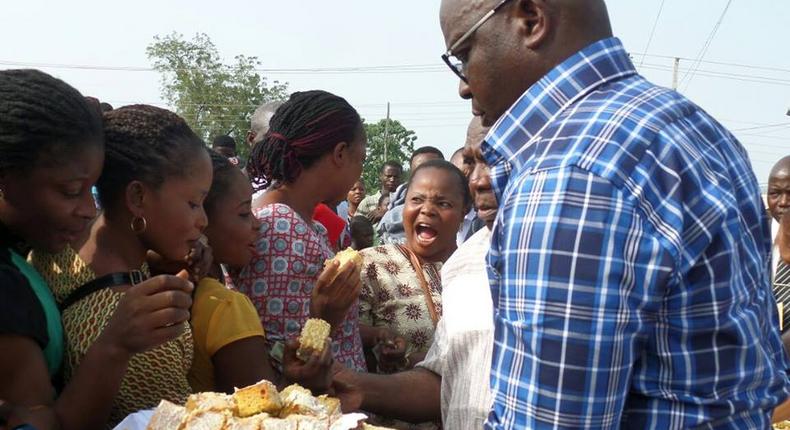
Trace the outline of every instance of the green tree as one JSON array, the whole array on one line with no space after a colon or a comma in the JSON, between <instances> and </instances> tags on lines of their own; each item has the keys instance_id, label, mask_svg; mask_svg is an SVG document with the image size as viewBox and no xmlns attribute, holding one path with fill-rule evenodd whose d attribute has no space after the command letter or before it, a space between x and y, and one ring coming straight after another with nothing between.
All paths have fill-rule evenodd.
<instances>
[{"instance_id":1,"label":"green tree","mask_svg":"<svg viewBox=\"0 0 790 430\"><path fill-rule=\"evenodd\" d=\"M415 132L404 127L399 121L391 119L383 119L376 123L365 124L368 142L367 149L367 158L363 170L363 180L369 194L375 193L380 187L379 173L385 161L390 160L399 162L403 165L404 169L408 169L408 163L414 148L414 144L417 139Z\"/></svg>"},{"instance_id":2,"label":"green tree","mask_svg":"<svg viewBox=\"0 0 790 430\"><path fill-rule=\"evenodd\" d=\"M256 70L261 64L257 57L241 55L234 56L234 62L228 65L224 64L215 46L206 34L199 33L191 40L185 40L181 34L173 33L164 37L154 36L154 42L147 47L146 52L155 69L162 74L162 92L164 97L189 124L198 135L208 142L216 135L228 134L236 140L239 153L246 157L248 151L243 141L249 128L250 118L256 107L265 102L287 98L287 83L273 81L271 85Z\"/></svg>"}]
</instances>

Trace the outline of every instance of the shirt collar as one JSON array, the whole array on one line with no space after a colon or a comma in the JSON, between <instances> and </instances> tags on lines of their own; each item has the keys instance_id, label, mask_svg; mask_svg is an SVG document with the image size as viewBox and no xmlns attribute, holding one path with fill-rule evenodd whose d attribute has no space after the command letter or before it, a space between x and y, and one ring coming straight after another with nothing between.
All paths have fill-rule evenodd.
<instances>
[{"instance_id":1,"label":"shirt collar","mask_svg":"<svg viewBox=\"0 0 790 430\"><path fill-rule=\"evenodd\" d=\"M500 118L491 129L482 144L482 153L489 165L500 173L496 175L492 174L493 187L497 197L501 198L511 170L520 169L522 160L517 157L553 118L578 99L605 83L636 74L636 70L620 40L616 38L609 38L593 43L570 57L555 67L529 88Z\"/></svg>"}]
</instances>

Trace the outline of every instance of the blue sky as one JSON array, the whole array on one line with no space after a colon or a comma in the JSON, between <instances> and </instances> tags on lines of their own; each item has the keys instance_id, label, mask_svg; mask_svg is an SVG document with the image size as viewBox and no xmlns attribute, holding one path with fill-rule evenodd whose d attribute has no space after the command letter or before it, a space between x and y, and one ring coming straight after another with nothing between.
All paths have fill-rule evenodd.
<instances>
[{"instance_id":1,"label":"blue sky","mask_svg":"<svg viewBox=\"0 0 790 430\"><path fill-rule=\"evenodd\" d=\"M189 36L199 31L208 34L226 59L238 54L259 56L264 68L280 70L264 73L269 79L289 82L291 90L325 89L346 97L370 122L384 117L388 100L392 105L392 116L417 132L419 145L435 145L448 154L462 144L470 115L469 104L457 97L457 79L440 63L444 45L438 22L439 0L405 0L390 2L371 0L205 1L158 1L140 0L133 2L28 0L4 3L0 23L0 68L46 64L97 66L151 66L144 51L155 35L176 31ZM760 182L764 182L774 161L790 152L790 118L785 114L790 107L790 4L787 0L733 0L692 79L683 81L679 89L733 131L746 146ZM609 0L608 5L616 35L622 39L642 73L658 85L671 86L671 57L681 57L681 76L691 69L729 0L665 0L646 57L642 58L662 0ZM158 74L151 72L39 67L70 82L83 92L118 105L141 102L162 104ZM302 72L285 69L370 67L395 65L421 66L371 72Z\"/></svg>"}]
</instances>

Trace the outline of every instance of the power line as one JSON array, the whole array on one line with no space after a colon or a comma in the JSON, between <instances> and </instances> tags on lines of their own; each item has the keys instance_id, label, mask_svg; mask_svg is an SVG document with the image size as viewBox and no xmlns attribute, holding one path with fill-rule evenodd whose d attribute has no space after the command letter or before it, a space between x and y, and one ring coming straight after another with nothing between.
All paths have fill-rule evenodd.
<instances>
[{"instance_id":1,"label":"power line","mask_svg":"<svg viewBox=\"0 0 790 430\"><path fill-rule=\"evenodd\" d=\"M790 122L785 122L783 123L778 123L752 127L743 128L731 130L733 132L737 132L753 130L768 131L764 129L770 128L775 129L769 131L774 131L779 129L790 128Z\"/></svg>"},{"instance_id":2,"label":"power line","mask_svg":"<svg viewBox=\"0 0 790 430\"><path fill-rule=\"evenodd\" d=\"M647 43L644 50L645 54L642 58L640 62L640 66L644 61L646 56L649 51L649 48L653 39L656 28L664 6L665 0L662 0L651 30L648 39Z\"/></svg>"},{"instance_id":3,"label":"power line","mask_svg":"<svg viewBox=\"0 0 790 430\"><path fill-rule=\"evenodd\" d=\"M696 63L692 65L692 70L690 77L688 72L680 81L684 81L688 75L689 77L685 82L684 91L687 89L696 72L696 70L699 66L701 61L704 57L722 22L733 0L728 0L718 20L714 26L703 47L698 56Z\"/></svg>"},{"instance_id":4,"label":"power line","mask_svg":"<svg viewBox=\"0 0 790 430\"><path fill-rule=\"evenodd\" d=\"M772 84L785 86L790 85L790 79L782 79L765 76L753 75L738 73L725 72L712 70L696 69L693 73L703 76L734 80L739 81ZM672 71L672 67L664 65L647 63L641 67L644 69L666 71ZM688 69L682 68L690 71L693 69Z\"/></svg>"},{"instance_id":5,"label":"power line","mask_svg":"<svg viewBox=\"0 0 790 430\"><path fill-rule=\"evenodd\" d=\"M366 66L320 67L314 67L296 68L292 67L282 68L258 68L252 69L258 72L292 74L319 73L375 73L379 72L396 73L423 73L446 72L446 67L440 64L432 63L428 64L413 64ZM18 67L73 69L93 71L144 72L157 72L155 68L147 66L117 66L80 64L29 62L8 60L0 60L0 65ZM646 57L668 59L678 58L682 60L710 64L777 72L790 73L790 69L771 66L764 66L729 62L706 60L698 58L693 58L635 52L631 55ZM207 70L196 68L177 68L178 71L189 70Z\"/></svg>"},{"instance_id":6,"label":"power line","mask_svg":"<svg viewBox=\"0 0 790 430\"><path fill-rule=\"evenodd\" d=\"M777 72L790 73L790 69L768 66L762 66L739 63L728 62L708 60L700 60L701 63L743 68ZM648 57L674 60L676 58L686 61L696 61L696 59L686 57L682 57L667 55L640 53L632 53L632 55L640 55Z\"/></svg>"}]
</instances>

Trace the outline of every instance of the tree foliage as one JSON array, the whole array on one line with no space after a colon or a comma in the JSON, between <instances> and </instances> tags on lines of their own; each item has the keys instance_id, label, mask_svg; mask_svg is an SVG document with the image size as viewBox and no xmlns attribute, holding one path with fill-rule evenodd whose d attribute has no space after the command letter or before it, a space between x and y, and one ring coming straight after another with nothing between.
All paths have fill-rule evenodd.
<instances>
[{"instance_id":1,"label":"tree foliage","mask_svg":"<svg viewBox=\"0 0 790 430\"><path fill-rule=\"evenodd\" d=\"M414 149L414 144L417 139L415 132L404 127L399 121L391 119L383 119L376 123L365 124L368 142L367 151L367 157L363 171L363 180L370 195L380 188L379 174L385 161L390 160L400 162L403 166L405 171L408 167L409 160Z\"/></svg>"},{"instance_id":2,"label":"tree foliage","mask_svg":"<svg viewBox=\"0 0 790 430\"><path fill-rule=\"evenodd\" d=\"M287 98L287 83L273 81L271 85L256 70L262 64L255 56L236 55L232 64L224 64L215 46L206 34L198 33L190 40L185 40L181 34L173 33L164 37L156 36L153 43L148 46L146 52L154 67L162 76L162 90L164 98L189 124L198 135L208 142L216 135L227 134L235 139L240 153L245 156L247 149L243 140L249 128L251 113L262 103L274 100L283 100Z\"/></svg>"}]
</instances>

